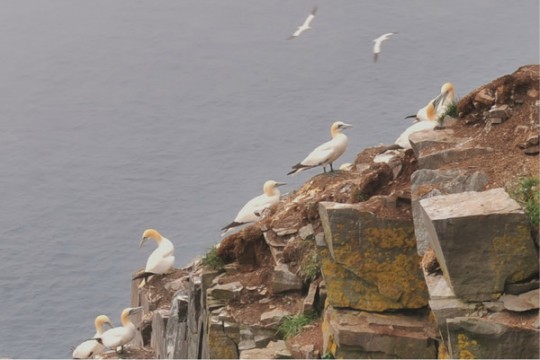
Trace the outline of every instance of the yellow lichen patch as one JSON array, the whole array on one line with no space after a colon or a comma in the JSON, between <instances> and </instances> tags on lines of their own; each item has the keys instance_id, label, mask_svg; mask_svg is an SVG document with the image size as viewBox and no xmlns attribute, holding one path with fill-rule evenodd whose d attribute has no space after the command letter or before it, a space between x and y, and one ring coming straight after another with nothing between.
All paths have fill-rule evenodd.
<instances>
[{"instance_id":1,"label":"yellow lichen patch","mask_svg":"<svg viewBox=\"0 0 540 360\"><path fill-rule=\"evenodd\" d=\"M373 245L382 249L403 248L416 248L416 241L413 235L415 230L411 227L409 228L394 228L372 227L363 232L362 237L373 244Z\"/></svg>"},{"instance_id":2,"label":"yellow lichen patch","mask_svg":"<svg viewBox=\"0 0 540 360\"><path fill-rule=\"evenodd\" d=\"M461 333L458 336L457 344L458 348L459 356L460 359L473 359L475 358L474 353L475 349L473 348L477 346L477 341L473 339L472 340L468 338L465 334Z\"/></svg>"}]
</instances>

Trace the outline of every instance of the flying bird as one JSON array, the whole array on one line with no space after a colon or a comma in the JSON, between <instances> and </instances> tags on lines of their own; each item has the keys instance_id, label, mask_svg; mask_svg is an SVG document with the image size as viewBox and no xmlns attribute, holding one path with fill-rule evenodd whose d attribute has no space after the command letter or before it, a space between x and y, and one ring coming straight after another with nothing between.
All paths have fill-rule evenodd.
<instances>
[{"instance_id":1,"label":"flying bird","mask_svg":"<svg viewBox=\"0 0 540 360\"><path fill-rule=\"evenodd\" d=\"M373 61L376 62L378 58L378 56L381 51L381 46L382 42L390 38L393 35L398 33L396 32L392 32L381 35L377 38L373 40L374 44L373 48L373 52L374 56Z\"/></svg>"},{"instance_id":2,"label":"flying bird","mask_svg":"<svg viewBox=\"0 0 540 360\"><path fill-rule=\"evenodd\" d=\"M269 180L264 183L263 190L263 194L253 198L246 203L238 213L233 222L220 229L226 231L231 228L251 222L256 222L259 218L263 210L278 202L280 198L280 192L278 187L287 184L282 182L277 182L273 180Z\"/></svg>"},{"instance_id":3,"label":"flying bird","mask_svg":"<svg viewBox=\"0 0 540 360\"><path fill-rule=\"evenodd\" d=\"M136 308L126 308L122 311L121 316L121 320L122 326L113 328L108 330L102 334L98 338L104 346L110 349L114 349L117 353L123 352L124 345L128 343L135 337L136 333L136 327L131 320L130 316L137 313L142 310L142 307L138 307ZM118 347L122 347L121 348L120 352L118 352Z\"/></svg>"},{"instance_id":4,"label":"flying bird","mask_svg":"<svg viewBox=\"0 0 540 360\"><path fill-rule=\"evenodd\" d=\"M340 121L332 123L331 132L332 140L329 141L315 148L306 158L296 165L292 166L292 170L287 175L295 174L304 170L319 166L323 166L323 169L326 174L326 166L330 164L330 171L334 172L332 163L344 153L348 144L348 139L346 135L342 133L343 130L352 126Z\"/></svg>"},{"instance_id":5,"label":"flying bird","mask_svg":"<svg viewBox=\"0 0 540 360\"><path fill-rule=\"evenodd\" d=\"M98 339L103 333L103 324L107 324L113 327L111 320L105 315L100 315L95 318L95 326L96 332L92 339L87 340L78 345L74 350L72 354L72 359L88 359L93 357L102 353L104 349L102 342Z\"/></svg>"},{"instance_id":6,"label":"flying bird","mask_svg":"<svg viewBox=\"0 0 540 360\"><path fill-rule=\"evenodd\" d=\"M450 104L454 102L454 88L452 83L447 82L441 86L440 94L429 102L426 106L418 110L417 115L409 115L404 118L414 118L418 121L427 121L436 120L442 115L446 112L447 108Z\"/></svg>"},{"instance_id":7,"label":"flying bird","mask_svg":"<svg viewBox=\"0 0 540 360\"><path fill-rule=\"evenodd\" d=\"M312 29L310 25L314 18L317 11L317 6L315 6L302 25L298 26L297 30L287 39L289 40L294 39L298 37L301 33L307 30Z\"/></svg>"},{"instance_id":8,"label":"flying bird","mask_svg":"<svg viewBox=\"0 0 540 360\"><path fill-rule=\"evenodd\" d=\"M144 231L139 247L142 247L146 240L153 239L158 246L151 254L148 258L144 272L135 276L132 280L143 278L143 280L139 286L139 287L143 287L146 282L147 282L148 278L154 275L159 275L167 273L174 263L175 258L174 253L174 246L171 241L164 237L155 229L148 229Z\"/></svg>"}]
</instances>

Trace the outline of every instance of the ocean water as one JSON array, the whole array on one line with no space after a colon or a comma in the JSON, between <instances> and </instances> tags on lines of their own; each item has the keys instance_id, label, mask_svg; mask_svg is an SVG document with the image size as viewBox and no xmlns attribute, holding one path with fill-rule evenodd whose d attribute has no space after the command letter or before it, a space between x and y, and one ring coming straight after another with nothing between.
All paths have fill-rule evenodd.
<instances>
[{"instance_id":1,"label":"ocean water","mask_svg":"<svg viewBox=\"0 0 540 360\"><path fill-rule=\"evenodd\" d=\"M291 178L285 175L292 166L329 137L329 125L338 119L351 124L348 151L335 163L351 162L364 147L392 143L411 122L404 120L437 95L443 82L452 81L460 97L488 81L516 70L519 66L539 62L539 5L536 0L376 1L206 1L74 1L2 0L0 15L0 127L0 247L0 357L27 358L65 358L71 355L70 347L94 334L93 321L98 314L107 314L119 325L119 312L128 305L131 273L143 266L154 245L137 246L143 230L153 226L176 244L176 266L183 266L221 240L219 228L230 222L247 199L259 194L266 179L289 182L283 191L293 191L321 169L310 170ZM315 4L319 7L312 29L291 42L285 39L302 23ZM383 44L378 63L372 62L372 39L388 31L400 32Z\"/></svg>"}]
</instances>

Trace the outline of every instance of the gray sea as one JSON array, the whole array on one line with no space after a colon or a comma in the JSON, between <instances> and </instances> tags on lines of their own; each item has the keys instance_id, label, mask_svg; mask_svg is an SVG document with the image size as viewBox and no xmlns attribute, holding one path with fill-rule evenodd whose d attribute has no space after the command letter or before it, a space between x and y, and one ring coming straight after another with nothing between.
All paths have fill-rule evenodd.
<instances>
[{"instance_id":1,"label":"gray sea","mask_svg":"<svg viewBox=\"0 0 540 360\"><path fill-rule=\"evenodd\" d=\"M393 141L411 123L405 119L437 95L442 84L451 80L460 96L523 65L539 62L539 4L537 0L371 1L252 0L220 1L161 1L95 0L91 1L1 0L0 5L0 245L0 357L27 358L70 358L70 347L93 335L95 315L105 313L119 325L119 312L128 305L131 273L143 266L154 245L137 248L143 229L154 227L176 244L176 266L183 266L221 240L219 228L230 222L246 201L262 192L262 184L269 179L289 182L284 191L292 191L322 169L311 169L291 178L285 175L292 165L303 159L314 147L330 138L329 127L337 119L354 125L347 132L350 140L347 152L335 163L351 162L363 148ZM285 39L302 23L315 4L319 9L312 28L291 42ZM382 45L382 52L376 65L371 58L372 39L391 31L400 32Z\"/></svg>"}]
</instances>

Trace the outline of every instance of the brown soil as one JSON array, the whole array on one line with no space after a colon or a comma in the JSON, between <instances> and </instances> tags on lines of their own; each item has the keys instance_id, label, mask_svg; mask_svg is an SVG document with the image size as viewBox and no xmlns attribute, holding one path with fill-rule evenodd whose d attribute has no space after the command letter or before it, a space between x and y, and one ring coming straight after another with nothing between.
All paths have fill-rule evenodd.
<instances>
[{"instance_id":1,"label":"brown soil","mask_svg":"<svg viewBox=\"0 0 540 360\"><path fill-rule=\"evenodd\" d=\"M316 352L321 356L323 355L323 347L322 324L322 320L317 320L306 327L297 335L291 338L286 341L288 348L292 350L292 354L294 358L303 358L302 353L296 350L305 345L313 345Z\"/></svg>"}]
</instances>

